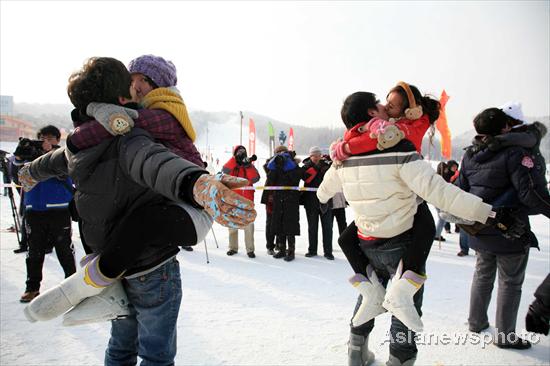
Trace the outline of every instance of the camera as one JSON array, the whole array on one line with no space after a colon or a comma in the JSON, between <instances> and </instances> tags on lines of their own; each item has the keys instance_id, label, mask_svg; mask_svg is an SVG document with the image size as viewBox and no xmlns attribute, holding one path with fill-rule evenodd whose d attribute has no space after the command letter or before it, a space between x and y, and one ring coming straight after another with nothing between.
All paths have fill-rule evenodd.
<instances>
[{"instance_id":1,"label":"camera","mask_svg":"<svg viewBox=\"0 0 550 366\"><path fill-rule=\"evenodd\" d=\"M15 152L13 153L18 159L22 160L31 161L39 157L45 153L43 146L43 140L33 140L26 138L20 138L19 143L16 148Z\"/></svg>"},{"instance_id":2,"label":"camera","mask_svg":"<svg viewBox=\"0 0 550 366\"><path fill-rule=\"evenodd\" d=\"M257 156L255 154L251 155L253 156L247 157L245 152L243 152L236 155L237 161L241 163L242 164L249 164L252 162L257 160Z\"/></svg>"}]
</instances>

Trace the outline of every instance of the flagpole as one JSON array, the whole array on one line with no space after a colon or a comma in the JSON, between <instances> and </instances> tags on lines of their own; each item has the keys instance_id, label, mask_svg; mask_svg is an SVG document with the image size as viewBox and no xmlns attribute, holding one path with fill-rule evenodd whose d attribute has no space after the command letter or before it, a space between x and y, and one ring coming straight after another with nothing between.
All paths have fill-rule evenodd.
<instances>
[{"instance_id":1,"label":"flagpole","mask_svg":"<svg viewBox=\"0 0 550 366\"><path fill-rule=\"evenodd\" d=\"M243 115L242 111L238 111L240 112L240 145L242 145L242 129L243 119Z\"/></svg>"}]
</instances>

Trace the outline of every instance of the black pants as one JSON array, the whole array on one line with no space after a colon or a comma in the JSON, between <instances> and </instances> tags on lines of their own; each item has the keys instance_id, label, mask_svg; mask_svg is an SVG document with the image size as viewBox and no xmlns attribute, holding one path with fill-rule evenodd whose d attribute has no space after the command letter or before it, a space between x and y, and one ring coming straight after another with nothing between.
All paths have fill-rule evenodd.
<instances>
[{"instance_id":1,"label":"black pants","mask_svg":"<svg viewBox=\"0 0 550 366\"><path fill-rule=\"evenodd\" d=\"M406 247L403 256L403 270L410 270L423 275L426 261L432 246L435 234L435 222L427 204L424 202L419 205L415 215L412 230L412 245ZM338 242L343 252L355 273L360 273L366 276L366 268L369 262L360 247L357 235L357 227L353 221L340 236Z\"/></svg>"},{"instance_id":2,"label":"black pants","mask_svg":"<svg viewBox=\"0 0 550 366\"><path fill-rule=\"evenodd\" d=\"M339 233L340 236L344 231L346 229L347 225L346 221L345 208L333 208L332 210L333 216L334 219L335 217L337 222Z\"/></svg>"},{"instance_id":3,"label":"black pants","mask_svg":"<svg viewBox=\"0 0 550 366\"><path fill-rule=\"evenodd\" d=\"M275 248L275 234L271 228L272 216L271 214L267 213L266 214L266 227L265 231L266 239L266 246L267 250L274 250Z\"/></svg>"},{"instance_id":4,"label":"black pants","mask_svg":"<svg viewBox=\"0 0 550 366\"><path fill-rule=\"evenodd\" d=\"M128 214L122 219L113 232L106 247L102 251L99 263L99 268L104 275L111 278L117 277L134 264L148 246L171 244L171 247L197 245L197 236L193 223L187 212L179 206L160 203L141 207Z\"/></svg>"},{"instance_id":5,"label":"black pants","mask_svg":"<svg viewBox=\"0 0 550 366\"><path fill-rule=\"evenodd\" d=\"M332 254L332 229L333 219L331 207L324 213L321 212L318 206L310 205L305 206L308 225L308 237L309 241L308 252L311 253L317 254L318 242L318 235L319 217L321 221L323 245L324 254Z\"/></svg>"},{"instance_id":6,"label":"black pants","mask_svg":"<svg viewBox=\"0 0 550 366\"><path fill-rule=\"evenodd\" d=\"M54 247L58 260L64 271L65 278L75 273L76 269L74 257L74 249L71 239L71 219L68 210L52 210L48 211L25 211L28 240L28 251L26 261L27 272L26 291L39 291L42 278L42 270L46 249Z\"/></svg>"}]
</instances>

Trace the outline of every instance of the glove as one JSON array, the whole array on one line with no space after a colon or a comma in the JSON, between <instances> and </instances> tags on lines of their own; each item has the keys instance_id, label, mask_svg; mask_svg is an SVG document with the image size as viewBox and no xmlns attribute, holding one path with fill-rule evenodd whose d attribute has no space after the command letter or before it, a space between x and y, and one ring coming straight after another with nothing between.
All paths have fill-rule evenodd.
<instances>
[{"instance_id":1,"label":"glove","mask_svg":"<svg viewBox=\"0 0 550 366\"><path fill-rule=\"evenodd\" d=\"M133 118L136 118L140 115L135 110L112 104L91 102L93 103L88 104L86 112L88 116L92 117L98 121L109 133L115 136L118 135L122 135L130 131L134 124Z\"/></svg>"},{"instance_id":2,"label":"glove","mask_svg":"<svg viewBox=\"0 0 550 366\"><path fill-rule=\"evenodd\" d=\"M244 198L231 190L240 188L249 185L248 180L220 173L214 175L205 174L200 176L195 183L193 190L193 196L196 202L203 207L213 218L217 222L221 225L230 228L244 228L255 220L257 214L254 208L254 202Z\"/></svg>"},{"instance_id":3,"label":"glove","mask_svg":"<svg viewBox=\"0 0 550 366\"><path fill-rule=\"evenodd\" d=\"M516 214L516 210L509 208L495 208L496 214L496 218L489 218L487 222L488 225L493 226L500 231L503 236L507 239L511 240L520 238L527 233L527 226L522 220L518 218Z\"/></svg>"},{"instance_id":4,"label":"glove","mask_svg":"<svg viewBox=\"0 0 550 366\"><path fill-rule=\"evenodd\" d=\"M320 203L320 210L321 214L325 214L328 211L329 207L328 203Z\"/></svg>"},{"instance_id":5,"label":"glove","mask_svg":"<svg viewBox=\"0 0 550 366\"><path fill-rule=\"evenodd\" d=\"M33 189L34 187L38 182L38 181L31 176L30 169L30 163L25 163L20 169L18 173L18 176L19 182L25 192L27 192Z\"/></svg>"},{"instance_id":6,"label":"glove","mask_svg":"<svg viewBox=\"0 0 550 366\"><path fill-rule=\"evenodd\" d=\"M539 300L535 300L529 307L528 312L526 316L526 327L527 331L547 335L549 334L550 325L549 324L550 320L542 315L538 310L540 305Z\"/></svg>"},{"instance_id":7,"label":"glove","mask_svg":"<svg viewBox=\"0 0 550 366\"><path fill-rule=\"evenodd\" d=\"M340 162L348 159L351 156L345 150L345 145L348 143L340 139L337 140L330 145L329 151L330 149L330 159L335 162Z\"/></svg>"}]
</instances>

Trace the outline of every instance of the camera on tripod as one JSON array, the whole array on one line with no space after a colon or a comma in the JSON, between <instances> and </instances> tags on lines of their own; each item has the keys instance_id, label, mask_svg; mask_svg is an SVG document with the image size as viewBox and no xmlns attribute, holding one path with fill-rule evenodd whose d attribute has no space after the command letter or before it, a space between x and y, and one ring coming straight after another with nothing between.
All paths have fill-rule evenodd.
<instances>
[{"instance_id":1,"label":"camera on tripod","mask_svg":"<svg viewBox=\"0 0 550 366\"><path fill-rule=\"evenodd\" d=\"M26 138L19 138L19 143L15 150L13 154L20 160L31 161L39 157L45 153L43 146L43 140L33 140Z\"/></svg>"}]
</instances>

